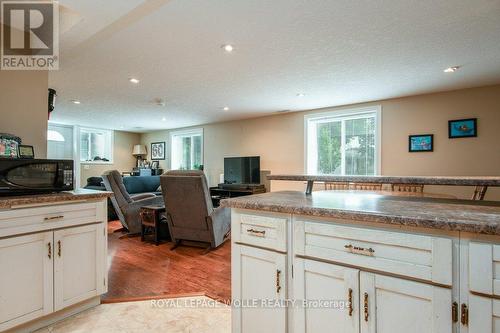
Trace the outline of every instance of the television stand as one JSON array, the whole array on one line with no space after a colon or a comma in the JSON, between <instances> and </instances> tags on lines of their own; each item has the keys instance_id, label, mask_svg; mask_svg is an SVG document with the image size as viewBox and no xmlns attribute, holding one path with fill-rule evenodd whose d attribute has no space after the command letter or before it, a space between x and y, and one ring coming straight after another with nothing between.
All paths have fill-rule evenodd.
<instances>
[{"instance_id":1,"label":"television stand","mask_svg":"<svg viewBox=\"0 0 500 333\"><path fill-rule=\"evenodd\" d=\"M262 184L219 184L219 186L210 188L210 192L212 201L214 207L218 207L221 199L238 197L251 195L256 194L265 193L267 188Z\"/></svg>"}]
</instances>

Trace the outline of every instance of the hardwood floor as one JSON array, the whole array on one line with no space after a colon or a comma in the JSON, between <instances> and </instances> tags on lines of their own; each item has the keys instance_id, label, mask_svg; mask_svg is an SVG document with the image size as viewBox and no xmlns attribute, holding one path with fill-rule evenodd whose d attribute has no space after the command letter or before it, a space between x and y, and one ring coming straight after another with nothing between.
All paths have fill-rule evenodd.
<instances>
[{"instance_id":1,"label":"hardwood floor","mask_svg":"<svg viewBox=\"0 0 500 333\"><path fill-rule=\"evenodd\" d=\"M222 246L205 254L203 248L183 246L171 251L172 242L161 243L158 247L151 241L141 242L140 237L120 238L124 233L114 231L122 227L118 220L108 223L108 277L108 293L103 296L103 302L108 303L112 302L156 298L163 296L198 295L205 295L221 301L229 301L231 296L230 269L230 241L226 241Z\"/></svg>"}]
</instances>

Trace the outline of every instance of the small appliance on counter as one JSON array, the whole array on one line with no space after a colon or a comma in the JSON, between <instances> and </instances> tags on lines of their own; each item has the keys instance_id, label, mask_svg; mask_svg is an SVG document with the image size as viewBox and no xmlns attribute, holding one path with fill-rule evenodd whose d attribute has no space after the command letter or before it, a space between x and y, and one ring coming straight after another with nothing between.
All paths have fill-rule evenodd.
<instances>
[{"instance_id":1,"label":"small appliance on counter","mask_svg":"<svg viewBox=\"0 0 500 333\"><path fill-rule=\"evenodd\" d=\"M28 159L30 160L14 159L0 159L0 196L21 195L69 191L74 189L74 164L73 160Z\"/></svg>"}]
</instances>

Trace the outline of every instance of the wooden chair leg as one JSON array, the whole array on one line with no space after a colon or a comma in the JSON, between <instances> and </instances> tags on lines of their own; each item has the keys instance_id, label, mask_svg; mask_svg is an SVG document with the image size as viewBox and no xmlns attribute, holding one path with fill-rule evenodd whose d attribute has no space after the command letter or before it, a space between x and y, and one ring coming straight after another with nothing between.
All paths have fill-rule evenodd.
<instances>
[{"instance_id":1,"label":"wooden chair leg","mask_svg":"<svg viewBox=\"0 0 500 333\"><path fill-rule=\"evenodd\" d=\"M154 228L154 232L155 244L157 247L159 244L159 226L158 226Z\"/></svg>"},{"instance_id":2,"label":"wooden chair leg","mask_svg":"<svg viewBox=\"0 0 500 333\"><path fill-rule=\"evenodd\" d=\"M201 254L203 255L208 254L212 249L211 245L208 245L207 249L206 247L203 253Z\"/></svg>"},{"instance_id":3,"label":"wooden chair leg","mask_svg":"<svg viewBox=\"0 0 500 333\"><path fill-rule=\"evenodd\" d=\"M174 244L171 248L170 250L172 251L174 250L180 245L181 241L182 240L176 240Z\"/></svg>"}]
</instances>

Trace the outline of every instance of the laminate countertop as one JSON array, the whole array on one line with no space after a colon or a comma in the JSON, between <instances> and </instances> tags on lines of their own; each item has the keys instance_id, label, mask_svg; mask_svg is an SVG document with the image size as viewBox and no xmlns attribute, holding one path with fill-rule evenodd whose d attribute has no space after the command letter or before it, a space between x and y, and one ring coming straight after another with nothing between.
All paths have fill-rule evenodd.
<instances>
[{"instance_id":1,"label":"laminate countertop","mask_svg":"<svg viewBox=\"0 0 500 333\"><path fill-rule=\"evenodd\" d=\"M30 195L0 197L0 209L10 209L18 207L34 205L41 205L49 203L55 203L73 201L91 200L107 198L113 195L112 192L81 189L75 189L77 190L54 193Z\"/></svg>"},{"instance_id":2,"label":"laminate countertop","mask_svg":"<svg viewBox=\"0 0 500 333\"><path fill-rule=\"evenodd\" d=\"M221 200L221 207L227 207L319 217L335 218L378 223L392 225L428 228L449 231L459 231L492 235L500 235L500 202L429 198L425 198L394 196L354 191L350 192L322 191L314 192L310 195L296 191L282 191Z\"/></svg>"}]
</instances>

